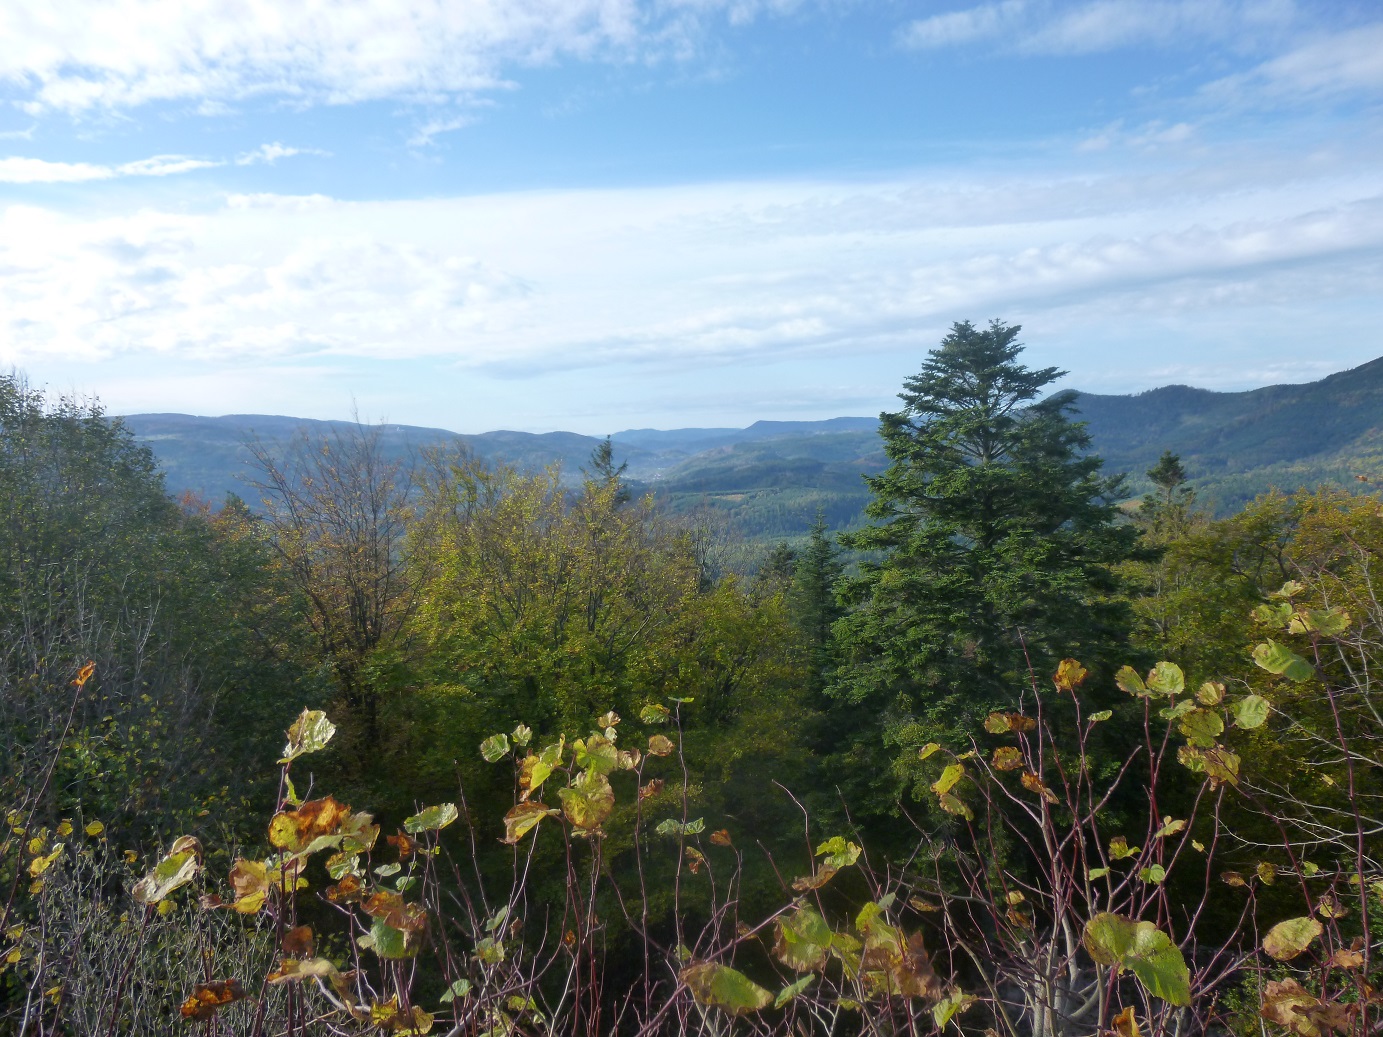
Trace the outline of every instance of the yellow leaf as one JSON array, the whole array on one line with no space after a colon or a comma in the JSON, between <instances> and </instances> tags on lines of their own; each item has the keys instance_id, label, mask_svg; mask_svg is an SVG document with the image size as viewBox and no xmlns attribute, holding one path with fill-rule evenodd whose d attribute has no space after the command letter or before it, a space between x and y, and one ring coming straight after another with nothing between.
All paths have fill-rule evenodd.
<instances>
[{"instance_id":1,"label":"yellow leaf","mask_svg":"<svg viewBox=\"0 0 1383 1037\"><path fill-rule=\"evenodd\" d=\"M965 774L965 769L962 764L954 763L945 767L937 781L932 784L931 788L939 796L949 793Z\"/></svg>"},{"instance_id":2,"label":"yellow leaf","mask_svg":"<svg viewBox=\"0 0 1383 1037\"><path fill-rule=\"evenodd\" d=\"M1061 661L1053 679L1056 686L1059 690L1073 693L1084 681L1088 675L1088 671L1076 660L1068 658Z\"/></svg>"}]
</instances>

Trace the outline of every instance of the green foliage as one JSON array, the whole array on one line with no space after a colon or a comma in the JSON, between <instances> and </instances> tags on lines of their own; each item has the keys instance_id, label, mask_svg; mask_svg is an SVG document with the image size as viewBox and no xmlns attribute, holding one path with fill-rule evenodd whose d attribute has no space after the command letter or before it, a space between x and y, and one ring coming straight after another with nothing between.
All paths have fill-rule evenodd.
<instances>
[{"instance_id":1,"label":"green foliage","mask_svg":"<svg viewBox=\"0 0 1383 1037\"><path fill-rule=\"evenodd\" d=\"M1121 971L1129 969L1150 993L1175 1005L1190 1004L1190 973L1180 950L1152 922L1132 920L1114 913L1102 913L1090 919L1084 930L1084 946L1098 964L1114 966Z\"/></svg>"},{"instance_id":2,"label":"green foliage","mask_svg":"<svg viewBox=\"0 0 1383 1037\"><path fill-rule=\"evenodd\" d=\"M1019 364L1018 328L994 322L987 330L959 323L905 384L903 411L883 415L881 432L892 466L868 482L875 496L868 511L877 524L841 538L848 547L875 554L845 586L843 598L851 609L835 628L844 659L831 692L876 718L884 741L894 744L898 770L907 775L917 746L932 738L965 730L992 708L1012 703L1023 689L1030 666L1046 673L1074 647L1089 662L1103 666L1126 642L1129 618L1112 568L1132 553L1135 531L1116 520L1119 480L1102 478L1083 426L1070 420L1072 393L1040 394L1061 373L1053 368L1033 371Z\"/></svg>"}]
</instances>

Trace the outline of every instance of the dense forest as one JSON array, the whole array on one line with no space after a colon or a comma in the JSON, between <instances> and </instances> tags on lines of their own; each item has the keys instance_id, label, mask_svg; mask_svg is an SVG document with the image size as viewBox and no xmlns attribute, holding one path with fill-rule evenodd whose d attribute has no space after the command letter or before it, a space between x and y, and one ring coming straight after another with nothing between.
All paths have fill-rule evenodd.
<instances>
[{"instance_id":1,"label":"dense forest","mask_svg":"<svg viewBox=\"0 0 1383 1037\"><path fill-rule=\"evenodd\" d=\"M914 1034L944 1031L999 1037L1375 1034L1380 1022L1380 705L1371 698L1383 631L1373 567L1383 549L1383 511L1365 472L1353 488L1262 494L1232 512L1202 500L1171 427L1136 501L1094 450L1074 393L1050 391L1063 372L1024 366L1017 326L955 324L881 419L864 520L836 537L824 502L807 537L746 553L734 527L642 492L607 439L574 471L509 467L453 439L394 450L382 426L337 423L254 443L247 501L170 495L153 453L95 403L47 397L14 375L0 378L0 740L0 790L8 828L0 852L0 1031L18 1034ZM1250 413L1230 448L1253 446Z\"/></svg>"}]
</instances>

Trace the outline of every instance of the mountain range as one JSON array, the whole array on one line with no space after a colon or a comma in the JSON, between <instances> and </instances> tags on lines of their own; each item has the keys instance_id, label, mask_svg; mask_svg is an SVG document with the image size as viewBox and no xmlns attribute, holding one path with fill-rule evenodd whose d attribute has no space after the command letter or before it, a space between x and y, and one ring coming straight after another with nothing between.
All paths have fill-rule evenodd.
<instances>
[{"instance_id":1,"label":"mountain range","mask_svg":"<svg viewBox=\"0 0 1383 1037\"><path fill-rule=\"evenodd\" d=\"M1271 386L1243 392L1215 392L1176 384L1132 395L1077 394L1076 407L1108 472L1128 473L1131 494L1147 489L1144 473L1165 449L1178 453L1203 503L1222 514L1272 487L1288 490L1323 484L1357 487L1356 476L1375 477L1383 466L1383 362L1382 358L1312 383ZM626 476L638 491L652 492L673 513L707 508L731 531L752 540L800 537L821 510L830 526L841 529L861 522L868 495L862 476L881 470L887 462L873 417L842 417L819 421L759 421L745 428L634 429L611 434L617 461L627 463ZM201 417L179 414L133 414L122 419L138 440L152 449L163 465L170 493L189 491L215 501L232 492L254 502L247 443L256 438L272 451L300 432L315 437L345 423L262 415ZM600 438L565 432L535 434L502 430L473 435L392 423L380 427L384 448L391 453L460 441L482 459L529 471L560 463L565 477L575 483Z\"/></svg>"}]
</instances>

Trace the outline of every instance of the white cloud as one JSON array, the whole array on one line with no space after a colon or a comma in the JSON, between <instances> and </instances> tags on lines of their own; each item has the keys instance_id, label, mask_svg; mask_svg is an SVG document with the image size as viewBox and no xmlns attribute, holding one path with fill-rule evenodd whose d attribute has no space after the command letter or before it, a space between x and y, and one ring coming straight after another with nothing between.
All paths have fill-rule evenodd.
<instances>
[{"instance_id":1,"label":"white cloud","mask_svg":"<svg viewBox=\"0 0 1383 1037\"><path fill-rule=\"evenodd\" d=\"M57 162L24 157L0 158L0 183L70 183L112 179L117 177L168 176L217 166L221 163L175 155L162 155L113 166L87 163Z\"/></svg>"},{"instance_id":2,"label":"white cloud","mask_svg":"<svg viewBox=\"0 0 1383 1037\"><path fill-rule=\"evenodd\" d=\"M0 183L47 183L74 182L107 179L115 175L112 167L83 163L54 162L24 157L7 157L0 160Z\"/></svg>"},{"instance_id":3,"label":"white cloud","mask_svg":"<svg viewBox=\"0 0 1383 1037\"><path fill-rule=\"evenodd\" d=\"M458 116L453 118L433 119L425 122L417 128L407 142L407 146L411 148L425 148L431 146L437 136L461 129L471 124L475 119L471 116Z\"/></svg>"},{"instance_id":4,"label":"white cloud","mask_svg":"<svg viewBox=\"0 0 1383 1037\"><path fill-rule=\"evenodd\" d=\"M156 356L214 364L297 363L326 356L352 362L422 359L508 374L635 364L661 369L912 348L919 330L970 317L1073 314L1072 323L1091 335L1103 323L1266 313L1286 304L1319 311L1346 304L1383 314L1376 292L1383 251L1383 163L1362 152L1324 167L1318 155L1224 156L1219 166L1131 170L1061 177L938 175L875 183L766 182L625 190L540 192L448 199L348 202L317 196L238 195L206 213L173 213L146 206L97 219L30 206L9 206L0 219L0 364L64 357L85 362Z\"/></svg>"},{"instance_id":5,"label":"white cloud","mask_svg":"<svg viewBox=\"0 0 1383 1037\"><path fill-rule=\"evenodd\" d=\"M1027 7L1025 0L1005 0L1005 2L985 4L978 7L944 13L913 21L899 32L899 42L905 47L913 49L935 49L997 38L1021 22Z\"/></svg>"},{"instance_id":6,"label":"white cloud","mask_svg":"<svg viewBox=\"0 0 1383 1037\"><path fill-rule=\"evenodd\" d=\"M121 109L157 101L188 102L204 111L256 96L273 96L295 104L344 103L387 98L435 102L493 88L502 82L502 68L510 63L536 64L564 58L640 61L690 53L709 18L740 21L793 6L789 0L322 0L308 4L255 0L207 0L193 5L176 0L49 0L0 7L0 78L31 112Z\"/></svg>"},{"instance_id":7,"label":"white cloud","mask_svg":"<svg viewBox=\"0 0 1383 1037\"><path fill-rule=\"evenodd\" d=\"M1140 151L1151 152L1165 148L1175 148L1186 144L1195 138L1198 129L1189 122L1181 122L1168 124L1158 119L1135 129L1127 129L1121 121L1116 121L1077 144L1077 151L1088 152L1101 152L1116 146L1128 147Z\"/></svg>"},{"instance_id":8,"label":"white cloud","mask_svg":"<svg viewBox=\"0 0 1383 1037\"><path fill-rule=\"evenodd\" d=\"M1208 85L1205 90L1206 96L1221 102L1237 103L1314 101L1352 94L1378 95L1383 89L1383 22L1377 22L1313 39L1245 73L1224 78Z\"/></svg>"},{"instance_id":9,"label":"white cloud","mask_svg":"<svg viewBox=\"0 0 1383 1037\"><path fill-rule=\"evenodd\" d=\"M273 165L280 159L306 154L325 156L326 152L313 148L300 148L287 146L277 142L263 144L257 148L238 156L235 161L236 165L268 164Z\"/></svg>"},{"instance_id":10,"label":"white cloud","mask_svg":"<svg viewBox=\"0 0 1383 1037\"><path fill-rule=\"evenodd\" d=\"M899 42L911 49L935 49L990 41L1009 51L1063 55L1103 52L1131 46L1185 46L1210 40L1242 47L1275 37L1296 19L1295 6L1288 0L1090 0L1066 4L1043 0L1005 0L915 20L899 31Z\"/></svg>"}]
</instances>

